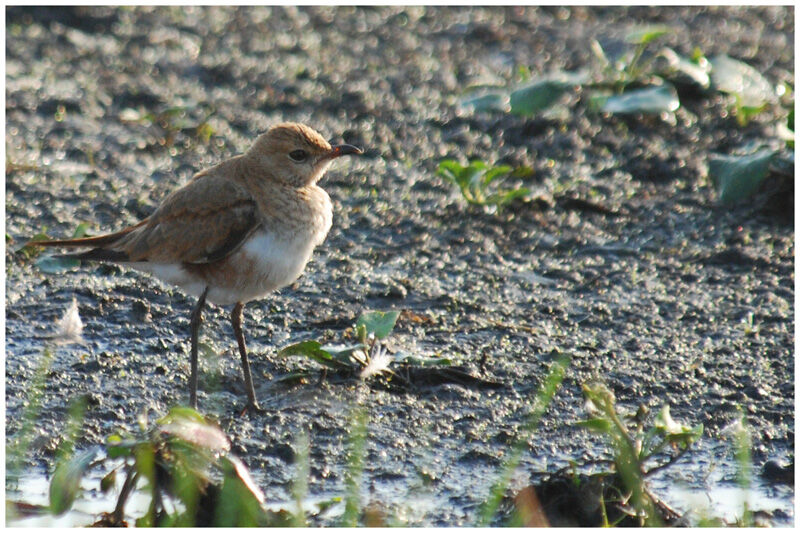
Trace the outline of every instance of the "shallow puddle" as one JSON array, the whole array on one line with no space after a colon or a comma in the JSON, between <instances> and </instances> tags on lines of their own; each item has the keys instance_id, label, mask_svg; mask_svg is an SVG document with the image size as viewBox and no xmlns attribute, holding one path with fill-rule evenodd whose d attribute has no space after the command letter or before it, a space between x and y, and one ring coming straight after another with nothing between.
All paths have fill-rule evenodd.
<instances>
[{"instance_id":1,"label":"shallow puddle","mask_svg":"<svg viewBox=\"0 0 800 533\"><path fill-rule=\"evenodd\" d=\"M751 511L765 513L758 523L775 527L794 527L794 490L792 486L755 483L748 492L724 480L723 472L718 471L707 480L708 489L700 489L681 482L675 482L664 476L653 480L651 486L655 494L681 513L689 513L689 522L694 525L704 519L720 518L731 524L741 517L745 499ZM370 484L369 496L363 499L368 506L384 511L388 525L428 526L436 520L437 508L441 505L448 505L448 498L424 488L400 487L397 482L384 482L373 480ZM70 511L58 517L45 513L32 516L14 516L13 511L7 510L6 527L82 527L94 523L101 513L113 511L121 483L119 479L117 489L105 495L98 491L101 475L93 475L82 482L83 492ZM6 497L9 501L46 507L48 503L49 477L39 471L27 473L20 478L17 488L7 488ZM317 494L304 500L303 506L307 516L317 515L316 520L325 525L334 525L344 510L344 502L332 504L322 513L317 514L320 507L341 494ZM126 506L126 517L130 524L147 512L149 497L141 492L136 492L130 497ZM295 510L294 502L271 501L264 506L273 511ZM468 523L475 517L465 517Z\"/></svg>"}]
</instances>

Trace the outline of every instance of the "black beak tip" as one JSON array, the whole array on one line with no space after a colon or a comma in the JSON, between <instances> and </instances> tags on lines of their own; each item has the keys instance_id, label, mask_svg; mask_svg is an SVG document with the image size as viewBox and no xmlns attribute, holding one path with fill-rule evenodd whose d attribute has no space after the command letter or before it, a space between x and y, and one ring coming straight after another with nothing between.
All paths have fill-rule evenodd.
<instances>
[{"instance_id":1,"label":"black beak tip","mask_svg":"<svg viewBox=\"0 0 800 533\"><path fill-rule=\"evenodd\" d=\"M332 147L331 153L333 157L338 157L346 155L360 155L364 153L362 149L352 145L348 144L343 144Z\"/></svg>"}]
</instances>

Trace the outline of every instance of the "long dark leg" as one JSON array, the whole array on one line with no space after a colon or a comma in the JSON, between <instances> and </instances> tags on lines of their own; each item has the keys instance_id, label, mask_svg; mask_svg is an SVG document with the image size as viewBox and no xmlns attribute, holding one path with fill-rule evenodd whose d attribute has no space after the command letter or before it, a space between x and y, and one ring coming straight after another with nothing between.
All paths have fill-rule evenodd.
<instances>
[{"instance_id":1,"label":"long dark leg","mask_svg":"<svg viewBox=\"0 0 800 533\"><path fill-rule=\"evenodd\" d=\"M202 313L209 288L207 286L200 296L194 309L192 310L190 323L191 327L191 364L190 387L190 406L195 409L197 408L198 368L198 339L200 327L202 323Z\"/></svg>"},{"instance_id":2,"label":"long dark leg","mask_svg":"<svg viewBox=\"0 0 800 533\"><path fill-rule=\"evenodd\" d=\"M233 307L231 318L233 328L237 341L240 354L245 383L245 387L248 398L248 407L256 411L261 411L256 399L245 342L241 325L243 313L244 304L240 302Z\"/></svg>"}]
</instances>

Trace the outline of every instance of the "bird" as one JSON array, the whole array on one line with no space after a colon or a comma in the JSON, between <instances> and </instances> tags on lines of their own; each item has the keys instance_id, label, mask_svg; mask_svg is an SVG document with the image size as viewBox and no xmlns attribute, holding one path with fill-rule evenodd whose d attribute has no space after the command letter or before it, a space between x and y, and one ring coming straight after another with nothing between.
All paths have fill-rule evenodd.
<instances>
[{"instance_id":1,"label":"bird","mask_svg":"<svg viewBox=\"0 0 800 533\"><path fill-rule=\"evenodd\" d=\"M62 254L66 258L124 264L176 286L189 295L199 297L190 314L190 406L197 409L198 368L198 338L206 301L221 306L233 305L230 317L241 360L248 409L261 412L255 393L242 326L244 305L292 283L301 275L315 248L323 242L332 225L333 209L329 195L318 184L334 159L347 155L362 155L364 150L349 144L331 145L321 134L305 124L285 122L273 126L259 136L248 150L194 175L188 183L169 194L148 218L114 233L74 239L32 241L31 245L50 247L85 248L89 250Z\"/></svg>"}]
</instances>

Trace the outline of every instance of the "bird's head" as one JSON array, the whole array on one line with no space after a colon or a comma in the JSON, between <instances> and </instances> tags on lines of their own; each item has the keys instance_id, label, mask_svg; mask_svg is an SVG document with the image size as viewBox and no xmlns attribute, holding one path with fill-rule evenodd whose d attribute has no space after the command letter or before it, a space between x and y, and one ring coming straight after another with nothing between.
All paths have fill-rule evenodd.
<instances>
[{"instance_id":1,"label":"bird's head","mask_svg":"<svg viewBox=\"0 0 800 533\"><path fill-rule=\"evenodd\" d=\"M363 153L361 149L348 144L332 146L317 132L308 126L297 123L282 123L272 127L265 133L259 136L253 146L246 152L245 157L251 161L257 172L267 174L279 181L294 187L302 187L317 183L323 176L333 159L345 155L357 155Z\"/></svg>"}]
</instances>

